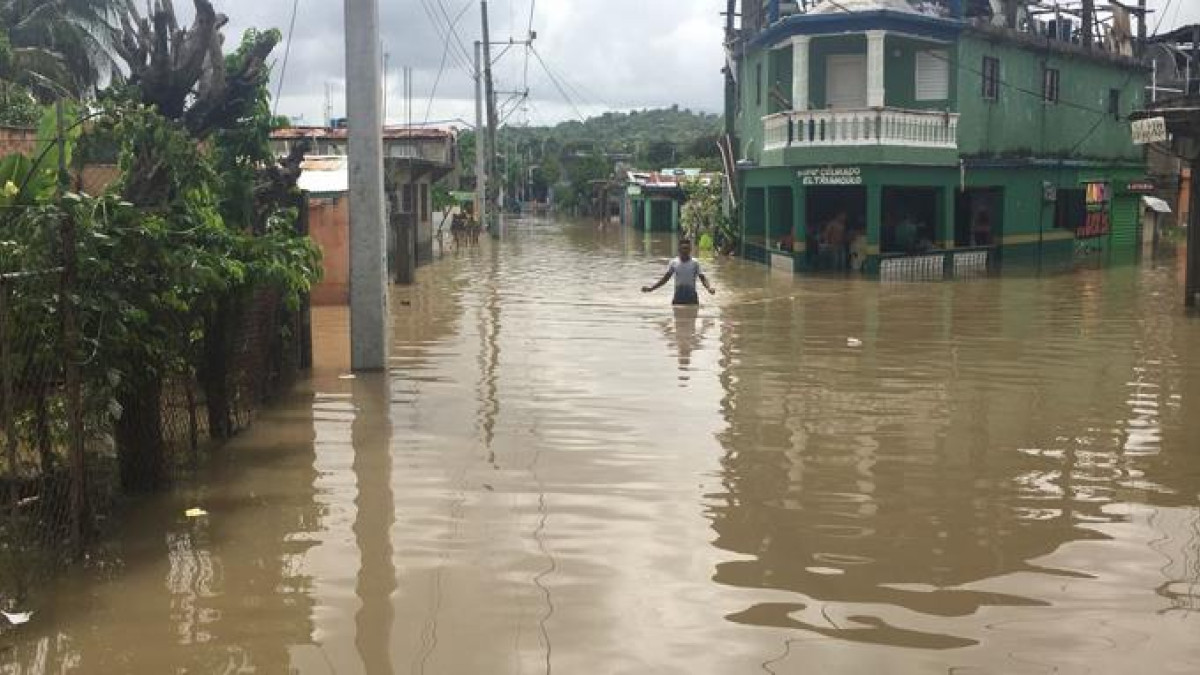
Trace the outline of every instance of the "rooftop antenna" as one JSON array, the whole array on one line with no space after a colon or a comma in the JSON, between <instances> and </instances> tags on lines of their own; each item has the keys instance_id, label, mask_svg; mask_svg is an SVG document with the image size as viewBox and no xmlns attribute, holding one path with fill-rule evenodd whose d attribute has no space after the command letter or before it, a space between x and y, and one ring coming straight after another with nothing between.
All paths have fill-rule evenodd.
<instances>
[{"instance_id":1,"label":"rooftop antenna","mask_svg":"<svg viewBox=\"0 0 1200 675\"><path fill-rule=\"evenodd\" d=\"M332 120L333 110L331 86L327 81L325 84L324 121L326 127L332 127Z\"/></svg>"}]
</instances>

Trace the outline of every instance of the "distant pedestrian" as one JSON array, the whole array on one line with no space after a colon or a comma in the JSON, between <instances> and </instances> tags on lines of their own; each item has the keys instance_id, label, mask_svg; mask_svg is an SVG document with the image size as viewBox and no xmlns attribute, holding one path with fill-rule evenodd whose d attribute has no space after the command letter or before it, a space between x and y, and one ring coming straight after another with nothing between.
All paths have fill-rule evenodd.
<instances>
[{"instance_id":1,"label":"distant pedestrian","mask_svg":"<svg viewBox=\"0 0 1200 675\"><path fill-rule=\"evenodd\" d=\"M672 260L664 276L654 286L644 286L641 290L645 293L650 293L666 284L673 276L675 280L675 290L672 305L699 305L699 299L695 285L698 279L710 294L716 293L703 273L699 262L692 257L692 243L685 239L679 242L678 257Z\"/></svg>"}]
</instances>

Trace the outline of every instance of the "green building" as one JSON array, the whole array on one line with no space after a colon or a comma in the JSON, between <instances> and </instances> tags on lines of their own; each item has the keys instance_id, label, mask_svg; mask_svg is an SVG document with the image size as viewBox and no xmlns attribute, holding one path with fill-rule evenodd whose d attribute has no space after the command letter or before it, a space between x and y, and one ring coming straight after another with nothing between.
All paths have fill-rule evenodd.
<instances>
[{"instance_id":1,"label":"green building","mask_svg":"<svg viewBox=\"0 0 1200 675\"><path fill-rule=\"evenodd\" d=\"M918 11L905 0L847 0L807 3L807 10L775 0L745 0L741 35L734 49L737 77L738 193L745 256L795 270L850 269L890 276L938 278L976 274L1024 261L1074 261L1082 257L1132 255L1139 240L1141 192L1147 190L1144 154L1133 142L1127 115L1140 108L1150 73L1134 59L1102 45L1084 47L1065 25L1030 20L1031 33L1000 27L988 18L964 17L960 3L948 0L940 12Z\"/></svg>"}]
</instances>

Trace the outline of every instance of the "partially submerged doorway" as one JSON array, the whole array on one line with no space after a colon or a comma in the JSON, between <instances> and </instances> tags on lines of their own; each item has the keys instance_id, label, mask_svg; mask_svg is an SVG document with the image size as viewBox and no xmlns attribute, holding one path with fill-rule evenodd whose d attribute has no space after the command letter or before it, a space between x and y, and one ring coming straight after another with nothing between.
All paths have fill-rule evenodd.
<instances>
[{"instance_id":1,"label":"partially submerged doorway","mask_svg":"<svg viewBox=\"0 0 1200 675\"><path fill-rule=\"evenodd\" d=\"M808 243L807 256L809 267L819 270L846 270L851 266L851 251L856 241L866 243L867 189L862 186L838 186L834 187L807 187L805 206L806 239Z\"/></svg>"}]
</instances>

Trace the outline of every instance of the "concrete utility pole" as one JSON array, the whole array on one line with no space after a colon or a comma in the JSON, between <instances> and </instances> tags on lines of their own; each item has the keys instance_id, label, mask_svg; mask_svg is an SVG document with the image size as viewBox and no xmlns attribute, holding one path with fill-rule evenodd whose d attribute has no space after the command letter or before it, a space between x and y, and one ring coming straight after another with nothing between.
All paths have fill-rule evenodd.
<instances>
[{"instance_id":1,"label":"concrete utility pole","mask_svg":"<svg viewBox=\"0 0 1200 675\"><path fill-rule=\"evenodd\" d=\"M1093 42L1095 19L1095 0L1082 0L1082 28L1081 26L1082 39L1084 46L1091 46Z\"/></svg>"},{"instance_id":2,"label":"concrete utility pole","mask_svg":"<svg viewBox=\"0 0 1200 675\"><path fill-rule=\"evenodd\" d=\"M727 57L724 71L725 75L725 116L724 123L726 136L731 139L736 135L737 90L735 69L736 59L732 54L736 39L735 29L736 25L735 20L737 5L737 0L727 0L725 16L726 21L725 30L725 41Z\"/></svg>"},{"instance_id":3,"label":"concrete utility pole","mask_svg":"<svg viewBox=\"0 0 1200 675\"><path fill-rule=\"evenodd\" d=\"M479 223L483 224L487 222L486 193L487 179L485 155L486 139L483 116L483 73L481 61L482 42L476 41L475 46L475 136L476 206L476 217Z\"/></svg>"},{"instance_id":4,"label":"concrete utility pole","mask_svg":"<svg viewBox=\"0 0 1200 675\"><path fill-rule=\"evenodd\" d=\"M344 0L346 48L350 229L351 363L355 371L378 371L386 368L388 335L387 324L385 199L383 178L382 65L379 32L379 0Z\"/></svg>"},{"instance_id":5,"label":"concrete utility pole","mask_svg":"<svg viewBox=\"0 0 1200 675\"><path fill-rule=\"evenodd\" d=\"M496 181L490 180L495 168L497 115L495 105L495 94L492 73L488 9L487 0L481 0L483 68L487 123L486 162L486 172L488 176L485 195L486 203L486 211L492 220L485 223L494 236L498 235L498 211L495 203L496 193Z\"/></svg>"}]
</instances>

